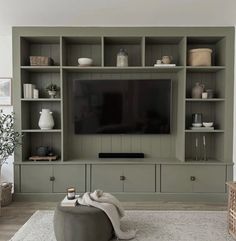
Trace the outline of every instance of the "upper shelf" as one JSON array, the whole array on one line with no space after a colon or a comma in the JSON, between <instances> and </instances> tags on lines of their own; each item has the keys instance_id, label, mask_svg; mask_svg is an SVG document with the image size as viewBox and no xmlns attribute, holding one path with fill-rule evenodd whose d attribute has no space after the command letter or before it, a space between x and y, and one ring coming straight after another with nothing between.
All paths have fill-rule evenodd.
<instances>
[{"instance_id":1,"label":"upper shelf","mask_svg":"<svg viewBox=\"0 0 236 241\"><path fill-rule=\"evenodd\" d=\"M225 38L219 37L200 37L170 36L166 37L150 36L132 36L128 37L122 36L89 36L85 37L67 36L61 37L21 37L21 63L22 69L29 71L54 72L60 72L60 66L67 66L74 71L71 67L78 67L78 59L83 57L92 58L94 67L115 67L117 54L121 48L127 49L128 57L129 67L153 67L157 60L161 60L162 56L172 56L172 63L176 64L177 67L186 66L188 72L216 72L225 69ZM197 67L187 66L187 60L188 50L189 50L195 48L210 48L213 50L212 57L212 66L206 67ZM51 57L54 61L54 66L44 67L46 66L29 66L29 56L46 56ZM178 69L173 68L174 72ZM166 73L166 70L161 71Z\"/></svg>"},{"instance_id":2,"label":"upper shelf","mask_svg":"<svg viewBox=\"0 0 236 241\"><path fill-rule=\"evenodd\" d=\"M225 70L225 66L186 66L187 72L208 72L212 73L217 72L223 70Z\"/></svg>"},{"instance_id":3,"label":"upper shelf","mask_svg":"<svg viewBox=\"0 0 236 241\"><path fill-rule=\"evenodd\" d=\"M45 73L50 72L59 73L60 71L60 66L21 66L21 69L26 71L33 72L43 72Z\"/></svg>"},{"instance_id":4,"label":"upper shelf","mask_svg":"<svg viewBox=\"0 0 236 241\"><path fill-rule=\"evenodd\" d=\"M184 69L184 67L183 66L167 67L126 67L89 67L63 66L62 69L69 72L110 72L114 73L119 72L140 72L151 72L170 73L176 73Z\"/></svg>"}]
</instances>

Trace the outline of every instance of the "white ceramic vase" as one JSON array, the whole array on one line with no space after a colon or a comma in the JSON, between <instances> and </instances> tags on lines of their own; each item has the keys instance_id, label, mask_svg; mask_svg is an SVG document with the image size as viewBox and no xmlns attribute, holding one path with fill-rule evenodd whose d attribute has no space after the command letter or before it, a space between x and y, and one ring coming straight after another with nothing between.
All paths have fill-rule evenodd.
<instances>
[{"instance_id":1,"label":"white ceramic vase","mask_svg":"<svg viewBox=\"0 0 236 241\"><path fill-rule=\"evenodd\" d=\"M52 112L48 109L42 109L42 111L40 113L40 117L38 125L39 125L40 129L47 130L52 129L54 126L54 120L52 114Z\"/></svg>"}]
</instances>

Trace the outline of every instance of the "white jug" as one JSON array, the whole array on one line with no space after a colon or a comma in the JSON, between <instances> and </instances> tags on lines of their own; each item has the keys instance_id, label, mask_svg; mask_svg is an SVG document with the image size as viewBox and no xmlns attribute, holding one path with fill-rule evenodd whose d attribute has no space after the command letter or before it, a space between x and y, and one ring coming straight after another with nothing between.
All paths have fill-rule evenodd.
<instances>
[{"instance_id":1,"label":"white jug","mask_svg":"<svg viewBox=\"0 0 236 241\"><path fill-rule=\"evenodd\" d=\"M40 116L38 126L39 124L40 129L44 130L48 130L53 128L54 126L54 120L52 114L52 112L48 109L42 109L41 113L40 111Z\"/></svg>"}]
</instances>

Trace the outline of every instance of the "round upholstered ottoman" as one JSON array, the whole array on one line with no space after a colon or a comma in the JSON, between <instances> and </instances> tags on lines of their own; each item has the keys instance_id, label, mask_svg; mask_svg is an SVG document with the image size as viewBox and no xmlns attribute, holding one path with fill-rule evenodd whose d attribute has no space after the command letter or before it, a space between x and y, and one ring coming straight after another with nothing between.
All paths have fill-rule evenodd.
<instances>
[{"instance_id":1,"label":"round upholstered ottoman","mask_svg":"<svg viewBox=\"0 0 236 241\"><path fill-rule=\"evenodd\" d=\"M83 206L81 205L74 207L62 207L58 204L55 211L54 218L54 230L57 241L108 241L112 238L113 234L113 228L111 223L109 219L105 213L101 210L94 207Z\"/></svg>"}]
</instances>

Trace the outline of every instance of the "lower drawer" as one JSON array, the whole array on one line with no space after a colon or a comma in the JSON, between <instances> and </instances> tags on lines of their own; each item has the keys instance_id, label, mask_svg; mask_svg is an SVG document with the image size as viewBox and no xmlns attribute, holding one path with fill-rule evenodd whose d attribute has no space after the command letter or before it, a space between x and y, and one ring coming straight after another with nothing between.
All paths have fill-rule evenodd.
<instances>
[{"instance_id":1,"label":"lower drawer","mask_svg":"<svg viewBox=\"0 0 236 241\"><path fill-rule=\"evenodd\" d=\"M161 192L168 193L188 193L193 192L198 193L222 193L226 191L225 183L226 181L226 166L218 165L220 166L214 165L162 165L161 172Z\"/></svg>"}]
</instances>

